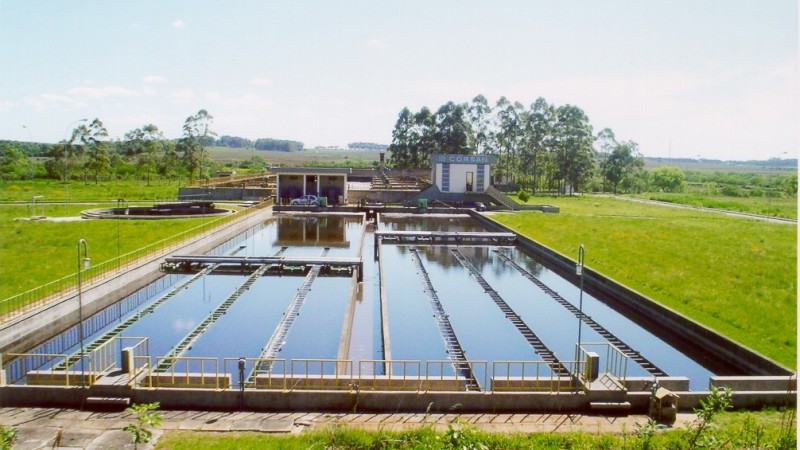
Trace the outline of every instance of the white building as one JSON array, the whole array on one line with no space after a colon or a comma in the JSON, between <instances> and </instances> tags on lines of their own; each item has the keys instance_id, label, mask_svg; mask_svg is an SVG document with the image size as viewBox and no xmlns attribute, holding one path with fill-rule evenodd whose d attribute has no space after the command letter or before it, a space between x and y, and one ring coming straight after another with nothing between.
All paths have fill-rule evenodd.
<instances>
[{"instance_id":1,"label":"white building","mask_svg":"<svg viewBox=\"0 0 800 450\"><path fill-rule=\"evenodd\" d=\"M487 155L432 154L430 158L432 170L431 179L441 192L459 193L482 192L490 185L490 166L496 162L496 157Z\"/></svg>"}]
</instances>

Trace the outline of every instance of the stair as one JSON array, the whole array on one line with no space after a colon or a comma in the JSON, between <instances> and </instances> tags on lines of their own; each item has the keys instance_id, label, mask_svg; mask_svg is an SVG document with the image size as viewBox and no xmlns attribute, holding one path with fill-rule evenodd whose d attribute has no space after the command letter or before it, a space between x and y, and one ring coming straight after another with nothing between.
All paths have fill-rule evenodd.
<instances>
[{"instance_id":1,"label":"stair","mask_svg":"<svg viewBox=\"0 0 800 450\"><path fill-rule=\"evenodd\" d=\"M489 196L498 203L513 211L517 211L521 206L496 188L492 186L488 186L483 192Z\"/></svg>"}]
</instances>

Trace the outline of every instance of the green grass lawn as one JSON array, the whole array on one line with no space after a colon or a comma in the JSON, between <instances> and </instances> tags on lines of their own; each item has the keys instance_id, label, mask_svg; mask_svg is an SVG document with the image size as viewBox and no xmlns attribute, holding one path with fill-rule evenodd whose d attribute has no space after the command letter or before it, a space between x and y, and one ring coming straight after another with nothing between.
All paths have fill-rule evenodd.
<instances>
[{"instance_id":1,"label":"green grass lawn","mask_svg":"<svg viewBox=\"0 0 800 450\"><path fill-rule=\"evenodd\" d=\"M167 431L154 447L161 450L226 449L278 449L283 450L322 449L509 449L689 449L690 431L680 428L654 432L650 429L630 429L617 434L590 432L491 433L480 431L468 425L459 424L442 432L433 431L430 427L423 426L417 429L399 432L381 431L367 431L337 427L295 435L279 435L249 432L233 433L219 433L184 431ZM707 432L708 442L718 442L720 448L759 448L794 449L797 444L792 412L764 411L760 412L732 412L720 414L715 420L714 427ZM723 441L730 447L722 447Z\"/></svg>"},{"instance_id":2,"label":"green grass lawn","mask_svg":"<svg viewBox=\"0 0 800 450\"><path fill-rule=\"evenodd\" d=\"M547 214L531 211L493 214L494 219L575 260L579 244L584 244L586 265L648 296L789 367L796 366L797 312L797 226L771 223L688 209L678 209L611 198L584 196L533 198L528 203L551 204L561 208L560 214Z\"/></svg>"},{"instance_id":3,"label":"green grass lawn","mask_svg":"<svg viewBox=\"0 0 800 450\"><path fill-rule=\"evenodd\" d=\"M86 240L91 261L95 265L117 257L117 236L119 231L119 253L124 254L202 224L204 219L124 220L85 220L62 222L15 220L31 216L31 208L26 205L5 205L0 207L0 300L77 272L77 241L82 238ZM107 207L112 205L70 205L51 205L46 207L46 214L51 217L79 216L81 210L97 207Z\"/></svg>"},{"instance_id":4,"label":"green grass lawn","mask_svg":"<svg viewBox=\"0 0 800 450\"><path fill-rule=\"evenodd\" d=\"M179 185L179 181L153 180L149 186L144 182L136 181L102 182L97 185L92 182L86 183L73 180L66 184L53 180L35 179L37 180L24 180L0 181L0 201L23 201L30 202L33 196L43 196L36 202L65 202L107 200L114 200L118 199L155 201L176 199ZM186 184L186 180L181 180L180 183Z\"/></svg>"},{"instance_id":5,"label":"green grass lawn","mask_svg":"<svg viewBox=\"0 0 800 450\"><path fill-rule=\"evenodd\" d=\"M700 207L731 210L733 211L797 219L797 198L791 198L738 197L733 197L718 195L711 196L698 193L646 193L634 196L641 198L683 204L695 207Z\"/></svg>"}]
</instances>

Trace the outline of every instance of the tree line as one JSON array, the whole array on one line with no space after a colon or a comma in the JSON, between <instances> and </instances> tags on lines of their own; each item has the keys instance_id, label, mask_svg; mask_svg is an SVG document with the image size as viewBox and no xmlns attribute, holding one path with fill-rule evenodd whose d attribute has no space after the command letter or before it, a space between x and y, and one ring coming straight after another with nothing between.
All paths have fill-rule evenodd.
<instances>
[{"instance_id":1,"label":"tree line","mask_svg":"<svg viewBox=\"0 0 800 450\"><path fill-rule=\"evenodd\" d=\"M155 177L172 180L184 177L188 178L190 183L199 178L209 177L220 165L209 159L208 146L218 146L254 148L260 150L299 151L303 149L303 142L265 138L258 139L254 142L243 138L225 135L217 139L217 134L212 130L213 118L206 110L202 109L185 120L180 138L171 140L166 138L156 125L150 124L128 131L121 140L109 139L107 128L98 117L91 121L84 120L73 129L67 138L56 144L46 144L6 141L0 141L0 179L22 179L47 178L61 180L80 179L97 183L103 179L137 177L149 183ZM249 165L263 166L263 158L255 156ZM30 157L46 157L44 163L34 161Z\"/></svg>"},{"instance_id":2,"label":"tree line","mask_svg":"<svg viewBox=\"0 0 800 450\"><path fill-rule=\"evenodd\" d=\"M209 159L207 146L215 141L216 133L212 130L213 118L206 110L200 110L184 121L182 137L176 140L167 140L155 124L147 124L127 132L122 140L111 140L104 124L98 117L91 121L84 120L72 130L68 137L55 145L33 144L37 146L46 146L46 153L38 155L48 157L42 164L29 160L23 149L37 150L29 144L20 145L3 143L0 147L0 176L5 179L48 178L64 181L75 179L91 180L95 182L116 177L136 176L150 183L154 175L173 180L186 175L191 183L196 178L208 176L216 165Z\"/></svg>"},{"instance_id":3,"label":"tree line","mask_svg":"<svg viewBox=\"0 0 800 450\"><path fill-rule=\"evenodd\" d=\"M544 190L570 193L587 188L595 176L599 175L604 186L616 192L619 188L630 189L642 175L644 164L636 143L632 141L618 141L611 130L606 128L595 136L587 114L575 105L552 105L541 97L527 107L502 96L493 106L483 95L478 95L469 103L448 102L434 111L425 106L415 113L406 108L401 109L393 131L390 162L395 168L429 168L429 156L435 153L458 154L484 154L498 156L494 170L494 183L507 187L521 186L534 192Z\"/></svg>"}]
</instances>

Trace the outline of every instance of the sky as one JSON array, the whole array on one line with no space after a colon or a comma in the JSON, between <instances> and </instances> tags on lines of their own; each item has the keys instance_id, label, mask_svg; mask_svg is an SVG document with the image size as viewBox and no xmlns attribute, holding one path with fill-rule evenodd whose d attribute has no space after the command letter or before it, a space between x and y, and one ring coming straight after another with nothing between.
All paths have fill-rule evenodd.
<instances>
[{"instance_id":1,"label":"sky","mask_svg":"<svg viewBox=\"0 0 800 450\"><path fill-rule=\"evenodd\" d=\"M212 129L220 135L298 140L313 146L345 146L350 142L391 143L391 133L401 109L437 108L448 101L465 104L481 93L493 104L502 96L529 107L539 96L556 105L573 104L586 111L595 132L611 127L618 140L635 140L644 156L736 160L797 157L800 146L800 103L797 0L558 0L439 1L165 0L112 1L102 0L0 0L0 139L54 143L65 138L80 119L101 119L113 138L121 139L127 131L153 123L169 138L179 138L184 120L204 108L214 117Z\"/></svg>"}]
</instances>

